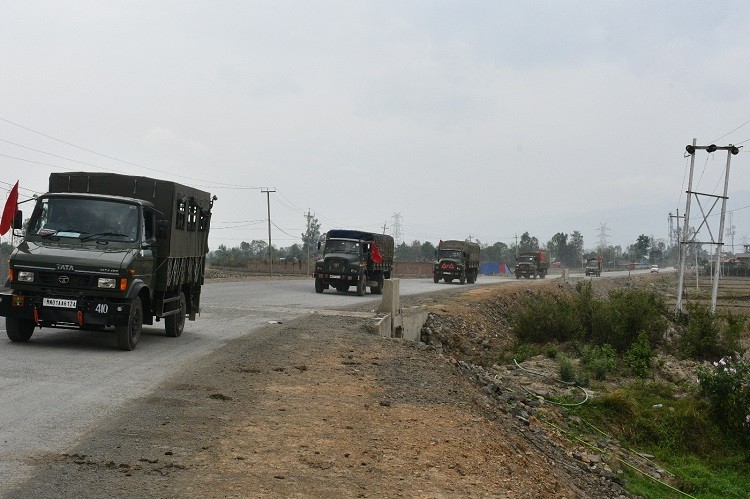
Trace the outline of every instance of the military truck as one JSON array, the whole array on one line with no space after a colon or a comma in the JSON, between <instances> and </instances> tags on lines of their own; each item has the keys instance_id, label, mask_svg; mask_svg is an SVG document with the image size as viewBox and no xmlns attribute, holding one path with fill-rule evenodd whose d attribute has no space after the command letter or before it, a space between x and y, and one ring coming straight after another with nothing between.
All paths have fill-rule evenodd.
<instances>
[{"instance_id":1,"label":"military truck","mask_svg":"<svg viewBox=\"0 0 750 499\"><path fill-rule=\"evenodd\" d=\"M114 328L117 345L122 350L133 350L138 343L143 325L164 319L166 335L173 338L182 335L186 317L193 321L200 310L200 295L203 282L212 205L217 198L206 192L172 182L145 177L105 173L51 173L48 192L37 199L27 226L24 238L10 257L8 285L12 292L0 294L0 315L5 316L7 335L14 342L27 342L37 327L103 330L108 327Z\"/></svg>"},{"instance_id":2,"label":"military truck","mask_svg":"<svg viewBox=\"0 0 750 499\"><path fill-rule=\"evenodd\" d=\"M384 279L390 279L393 266L394 244L393 238L388 235L372 233L355 230L337 229L327 231L323 248L323 258L316 262L314 274L315 282L315 292L321 293L330 286L341 292L347 292L351 286L356 286L357 295L363 296L369 285L371 294L382 294ZM321 249L320 241L317 248Z\"/></svg>"},{"instance_id":3,"label":"military truck","mask_svg":"<svg viewBox=\"0 0 750 499\"><path fill-rule=\"evenodd\" d=\"M531 278L545 278L548 272L549 266L549 255L547 251L541 250L530 252L525 252L519 253L516 259L515 275L518 280L520 277Z\"/></svg>"},{"instance_id":4,"label":"military truck","mask_svg":"<svg viewBox=\"0 0 750 499\"><path fill-rule=\"evenodd\" d=\"M450 283L457 278L462 285L467 282L471 284L475 282L477 278L479 270L480 254L480 249L479 244L465 241L451 240L444 241L440 240L437 251L436 250L437 261L433 267L433 277L434 283L438 283L442 278L446 283Z\"/></svg>"},{"instance_id":5,"label":"military truck","mask_svg":"<svg viewBox=\"0 0 750 499\"><path fill-rule=\"evenodd\" d=\"M586 260L585 271L585 276L600 276L602 269L602 261L601 257L593 257Z\"/></svg>"}]
</instances>

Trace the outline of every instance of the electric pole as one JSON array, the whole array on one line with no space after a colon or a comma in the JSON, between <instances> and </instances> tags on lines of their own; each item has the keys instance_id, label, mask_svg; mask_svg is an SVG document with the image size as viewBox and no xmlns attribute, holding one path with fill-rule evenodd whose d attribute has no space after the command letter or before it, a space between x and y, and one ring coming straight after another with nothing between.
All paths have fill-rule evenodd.
<instances>
[{"instance_id":1,"label":"electric pole","mask_svg":"<svg viewBox=\"0 0 750 499\"><path fill-rule=\"evenodd\" d=\"M270 202L270 193L274 193L277 191L274 189L272 190L267 188L265 189L261 189L261 192L267 194L267 201L268 223L268 251L270 267L269 266L270 277L273 278L273 265L271 235L271 225Z\"/></svg>"},{"instance_id":2,"label":"electric pole","mask_svg":"<svg viewBox=\"0 0 750 499\"><path fill-rule=\"evenodd\" d=\"M309 208L306 218L307 218L307 275L310 276L310 252L312 243L310 231L311 217L312 217Z\"/></svg>"},{"instance_id":3,"label":"electric pole","mask_svg":"<svg viewBox=\"0 0 750 499\"><path fill-rule=\"evenodd\" d=\"M706 146L697 146L695 137L691 145L686 146L687 153L691 158L686 204L683 238L680 242L678 290L677 289L676 312L682 312L682 305L685 265L685 244L712 244L716 246L715 264L712 270L713 278L712 286L711 313L715 313L718 290L718 282L721 271L721 264L723 244L724 223L726 214L726 202L728 198L728 190L731 156L739 154L739 148L733 145L719 147L714 144ZM718 150L727 150L727 157L724 176L724 190L722 196L701 193L692 191L695 156L696 150L704 150L708 153L712 153ZM691 200L694 195L703 217L702 222L691 239L689 238L690 212ZM708 220L709 216L720 199L722 202L717 241L714 238ZM704 242L695 240L701 229L705 225L712 240ZM705 210L701 202L701 197L715 198L709 210ZM696 278L698 270L696 267Z\"/></svg>"}]
</instances>

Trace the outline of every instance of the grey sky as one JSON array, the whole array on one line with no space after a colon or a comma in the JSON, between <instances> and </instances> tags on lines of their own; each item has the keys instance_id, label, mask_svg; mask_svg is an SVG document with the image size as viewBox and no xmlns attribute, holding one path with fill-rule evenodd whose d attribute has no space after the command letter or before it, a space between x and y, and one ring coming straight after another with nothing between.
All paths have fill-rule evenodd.
<instances>
[{"instance_id":1,"label":"grey sky","mask_svg":"<svg viewBox=\"0 0 750 499\"><path fill-rule=\"evenodd\" d=\"M400 212L404 241L473 237L485 243L506 242L527 231L544 243L556 232L582 231L587 249L597 245L599 224L606 221L610 244L631 245L641 233L667 238L667 212L684 208L685 146L695 137L705 145L750 120L750 19L746 2L503 2L499 1L351 2L167 2L19 2L0 3L3 88L0 115L0 191L20 179L22 198L45 190L50 171L107 170L172 179L218 194L212 225L211 248L266 238L266 197L259 188L270 187L274 245L287 246L299 241L308 208L321 220L323 230L342 226L377 231ZM745 152L733 158L729 207L733 208L738 237L749 233L750 174ZM725 154L697 155L696 191L721 193ZM718 141L722 145L750 140L750 123Z\"/></svg>"}]
</instances>

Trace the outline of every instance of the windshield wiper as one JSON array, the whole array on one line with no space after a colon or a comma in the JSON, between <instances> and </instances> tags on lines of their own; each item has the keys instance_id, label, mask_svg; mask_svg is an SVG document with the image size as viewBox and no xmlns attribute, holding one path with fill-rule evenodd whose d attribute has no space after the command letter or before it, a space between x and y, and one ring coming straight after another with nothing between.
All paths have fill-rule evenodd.
<instances>
[{"instance_id":1,"label":"windshield wiper","mask_svg":"<svg viewBox=\"0 0 750 499\"><path fill-rule=\"evenodd\" d=\"M41 230L45 232L39 232L40 237L48 237L52 235L55 235L62 232L63 233L69 232L72 233L80 233L80 231L75 229L43 229Z\"/></svg>"},{"instance_id":2,"label":"windshield wiper","mask_svg":"<svg viewBox=\"0 0 750 499\"><path fill-rule=\"evenodd\" d=\"M115 232L98 232L100 233L96 233L87 235L82 235L80 238L81 241L88 240L97 237L101 236L108 237L129 237L127 236L129 235Z\"/></svg>"}]
</instances>

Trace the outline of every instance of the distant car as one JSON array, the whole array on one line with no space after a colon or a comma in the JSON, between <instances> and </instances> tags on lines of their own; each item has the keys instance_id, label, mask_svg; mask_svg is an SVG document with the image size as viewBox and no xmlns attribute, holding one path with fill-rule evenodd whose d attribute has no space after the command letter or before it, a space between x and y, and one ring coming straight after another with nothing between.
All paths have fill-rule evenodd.
<instances>
[{"instance_id":1,"label":"distant car","mask_svg":"<svg viewBox=\"0 0 750 499\"><path fill-rule=\"evenodd\" d=\"M658 273L659 271L659 266L657 265L652 265L651 268L651 273Z\"/></svg>"}]
</instances>

